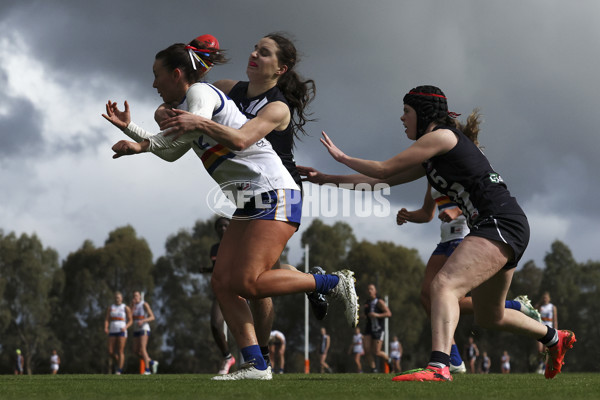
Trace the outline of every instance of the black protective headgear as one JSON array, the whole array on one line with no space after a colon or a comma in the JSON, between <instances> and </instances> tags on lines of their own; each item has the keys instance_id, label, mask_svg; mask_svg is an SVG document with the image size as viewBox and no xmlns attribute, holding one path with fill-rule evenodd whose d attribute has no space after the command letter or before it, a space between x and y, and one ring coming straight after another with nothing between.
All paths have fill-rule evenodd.
<instances>
[{"instance_id":1,"label":"black protective headgear","mask_svg":"<svg viewBox=\"0 0 600 400\"><path fill-rule=\"evenodd\" d=\"M426 85L416 87L404 96L403 103L412 107L417 112L417 140L421 137L431 122L445 119L448 115L448 109L447 100L443 92L438 87Z\"/></svg>"}]
</instances>

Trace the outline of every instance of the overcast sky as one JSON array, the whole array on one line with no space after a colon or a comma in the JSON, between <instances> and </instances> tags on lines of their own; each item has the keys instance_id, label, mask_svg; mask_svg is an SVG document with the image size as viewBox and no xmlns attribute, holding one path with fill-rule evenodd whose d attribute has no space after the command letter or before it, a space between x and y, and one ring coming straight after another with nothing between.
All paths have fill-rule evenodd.
<instances>
[{"instance_id":1,"label":"overcast sky","mask_svg":"<svg viewBox=\"0 0 600 400\"><path fill-rule=\"evenodd\" d=\"M289 32L303 56L297 71L317 82L317 96L311 107L316 121L307 125L310 135L297 144L296 162L332 173L351 173L346 167L333 161L318 140L322 129L349 155L378 160L388 159L412 143L405 136L400 119L403 94L416 85L431 84L441 87L448 97L450 110L466 115L477 106L485 117L480 140L490 161L524 209L531 224L531 241L522 261L533 260L540 266L554 239L567 243L578 261L600 260L599 239L600 214L594 200L599 199L598 72L600 68L600 1L509 0L485 1L332 0L276 1L271 0L169 1L142 0L70 1L7 0L0 3L0 230L38 235L44 245L57 249L62 260L88 239L101 247L112 229L129 224L149 243L155 258L163 254L166 237L214 215L206 205L207 192L215 186L193 152L170 164L149 154L112 160L111 145L125 136L101 117L106 101L129 102L134 122L157 132L152 113L161 100L152 86L152 63L156 52L175 42L185 42L200 34L213 33L228 52L232 62L212 70L207 80L245 79L246 60L256 41L271 31ZM426 261L439 238L439 222L395 226L395 212L400 208L420 208L426 188L425 179L392 189L384 198L391 204L387 213L362 217L351 200L349 213L342 212L342 193L334 192L340 202L337 214L306 211L301 228L290 241L290 262L301 261L300 236L316 216L331 224L340 219L351 224L358 239L391 241L417 250Z\"/></svg>"}]
</instances>

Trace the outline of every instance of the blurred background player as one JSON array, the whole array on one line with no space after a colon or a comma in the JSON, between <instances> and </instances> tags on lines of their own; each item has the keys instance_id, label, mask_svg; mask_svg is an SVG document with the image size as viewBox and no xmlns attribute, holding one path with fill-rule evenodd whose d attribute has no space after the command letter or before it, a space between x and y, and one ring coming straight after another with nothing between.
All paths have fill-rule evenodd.
<instances>
[{"instance_id":1,"label":"blurred background player","mask_svg":"<svg viewBox=\"0 0 600 400\"><path fill-rule=\"evenodd\" d=\"M387 305L383 300L377 297L377 290L374 284L369 284L367 289L368 291L368 299L363 308L366 319L366 327L364 331L364 344L367 361L372 372L378 372L376 364L376 357L381 358L384 362L389 364L390 360L388 356L382 349L384 337L384 322L385 318L390 318L392 314Z\"/></svg>"},{"instance_id":2,"label":"blurred background player","mask_svg":"<svg viewBox=\"0 0 600 400\"><path fill-rule=\"evenodd\" d=\"M465 347L465 352L466 358L468 362L469 368L469 373L475 373L476 360L480 353L477 345L476 345L472 336L468 337L468 343Z\"/></svg>"},{"instance_id":3,"label":"blurred background player","mask_svg":"<svg viewBox=\"0 0 600 400\"><path fill-rule=\"evenodd\" d=\"M280 331L276 330L272 330L270 334L269 342L268 342L270 357L272 361L272 368L274 373L280 374L284 374L286 340L285 335Z\"/></svg>"},{"instance_id":4,"label":"blurred background player","mask_svg":"<svg viewBox=\"0 0 600 400\"><path fill-rule=\"evenodd\" d=\"M131 305L133 322L133 351L144 363L145 370L144 374L149 375L152 373L157 373L158 366L158 362L151 359L147 351L147 346L150 333L150 327L149 322L154 321L155 317L149 304L143 300L140 291L134 291Z\"/></svg>"},{"instance_id":5,"label":"blurred background player","mask_svg":"<svg viewBox=\"0 0 600 400\"><path fill-rule=\"evenodd\" d=\"M545 291L542 295L541 299L536 306L541 316L542 323L547 326L554 329L558 330L558 323L557 310L556 306L551 303L551 298L549 292ZM540 375L545 373L546 358L547 358L546 352L546 348L543 344L538 342L538 350L540 354L540 362L537 371Z\"/></svg>"},{"instance_id":6,"label":"blurred background player","mask_svg":"<svg viewBox=\"0 0 600 400\"><path fill-rule=\"evenodd\" d=\"M123 369L125 357L124 351L127 338L127 330L132 324L132 315L131 310L127 305L123 303L123 297L121 292L117 291L114 296L115 303L107 308L104 327L105 332L108 336L109 370L112 373L113 360L116 365L116 374L119 375L123 373Z\"/></svg>"},{"instance_id":7,"label":"blurred background player","mask_svg":"<svg viewBox=\"0 0 600 400\"><path fill-rule=\"evenodd\" d=\"M22 354L20 349L16 349L16 357L14 374L17 375L23 375L24 365L24 358Z\"/></svg>"},{"instance_id":8,"label":"blurred background player","mask_svg":"<svg viewBox=\"0 0 600 400\"><path fill-rule=\"evenodd\" d=\"M358 373L363 373L362 369L361 358L364 353L363 340L363 336L361 332L359 327L356 327L353 334L352 343L349 348L348 353L353 355L353 359Z\"/></svg>"},{"instance_id":9,"label":"blurred background player","mask_svg":"<svg viewBox=\"0 0 600 400\"><path fill-rule=\"evenodd\" d=\"M211 308L210 321L213 338L222 355L223 359L218 374L223 375L229 373L230 368L235 364L235 359L230 352L227 340L227 328L219 305L210 285L208 285L211 295ZM210 250L210 257L212 266L201 271L212 273L217 259L217 255L221 239L229 226L230 220L224 217L218 217L214 224L214 228L219 240L217 243L213 244Z\"/></svg>"},{"instance_id":10,"label":"blurred background player","mask_svg":"<svg viewBox=\"0 0 600 400\"><path fill-rule=\"evenodd\" d=\"M392 371L394 373L401 373L401 360L403 349L401 344L397 336L394 336L392 341L390 344L390 355Z\"/></svg>"},{"instance_id":11,"label":"blurred background player","mask_svg":"<svg viewBox=\"0 0 600 400\"><path fill-rule=\"evenodd\" d=\"M54 349L50 358L50 363L51 373L54 375L58 373L59 368L61 361L59 355L58 355L56 350Z\"/></svg>"},{"instance_id":12,"label":"blurred background player","mask_svg":"<svg viewBox=\"0 0 600 400\"><path fill-rule=\"evenodd\" d=\"M490 370L491 366L491 360L488 355L486 351L483 351L482 354L481 373L486 374L488 374Z\"/></svg>"},{"instance_id":13,"label":"blurred background player","mask_svg":"<svg viewBox=\"0 0 600 400\"><path fill-rule=\"evenodd\" d=\"M328 372L326 373L332 373L332 370L326 361L331 343L330 335L328 335L325 327L321 327L320 334L320 344L319 348L320 362L320 373Z\"/></svg>"},{"instance_id":14,"label":"blurred background player","mask_svg":"<svg viewBox=\"0 0 600 400\"><path fill-rule=\"evenodd\" d=\"M506 374L510 373L511 366L510 365L510 357L507 351L508 350L504 350L502 355L501 358L501 369L503 374Z\"/></svg>"}]
</instances>

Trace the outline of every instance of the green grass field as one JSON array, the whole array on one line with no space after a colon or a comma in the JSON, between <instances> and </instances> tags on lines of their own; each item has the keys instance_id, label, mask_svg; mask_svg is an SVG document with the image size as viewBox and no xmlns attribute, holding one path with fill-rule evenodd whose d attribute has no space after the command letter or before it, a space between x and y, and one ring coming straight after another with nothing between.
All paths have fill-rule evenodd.
<instances>
[{"instance_id":1,"label":"green grass field","mask_svg":"<svg viewBox=\"0 0 600 400\"><path fill-rule=\"evenodd\" d=\"M252 381L216 382L210 380L211 375L154 375L150 376L130 375L74 375L0 376L0 400L15 399L21 400L38 399L60 400L65 399L146 399L176 400L195 399L311 399L341 400L352 399L426 399L463 400L467 399L540 400L562 399L567 400L600 398L600 374L588 373L564 373L549 381L536 374L522 374L458 375L452 383L400 383L391 381L392 375L376 374L288 374L275 376L273 381Z\"/></svg>"}]
</instances>

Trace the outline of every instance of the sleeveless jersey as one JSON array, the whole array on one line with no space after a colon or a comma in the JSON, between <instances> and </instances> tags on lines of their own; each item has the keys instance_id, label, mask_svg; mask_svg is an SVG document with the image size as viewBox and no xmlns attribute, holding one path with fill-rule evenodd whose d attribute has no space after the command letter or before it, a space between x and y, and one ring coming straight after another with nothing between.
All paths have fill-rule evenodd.
<instances>
[{"instance_id":1,"label":"sleeveless jersey","mask_svg":"<svg viewBox=\"0 0 600 400\"><path fill-rule=\"evenodd\" d=\"M515 199L510 194L501 176L493 170L487 159L478 147L461 132L451 127L439 126L433 130L444 128L454 132L458 140L456 146L446 153L432 158L423 163L427 178L432 187L445 194L460 207L470 228L481 219L495 216L508 215L525 215Z\"/></svg>"},{"instance_id":2,"label":"sleeveless jersey","mask_svg":"<svg viewBox=\"0 0 600 400\"><path fill-rule=\"evenodd\" d=\"M374 298L376 299L371 300L366 303L365 312L367 316L366 331L368 333L375 333L383 331L384 327L384 322L385 318L371 318L367 315L372 312L377 313L381 313L383 310L379 306L379 298Z\"/></svg>"},{"instance_id":3,"label":"sleeveless jersey","mask_svg":"<svg viewBox=\"0 0 600 400\"><path fill-rule=\"evenodd\" d=\"M284 334L280 331L276 330L272 330L270 333L269 343L270 342L274 344L284 344L286 343L286 339Z\"/></svg>"},{"instance_id":4,"label":"sleeveless jersey","mask_svg":"<svg viewBox=\"0 0 600 400\"><path fill-rule=\"evenodd\" d=\"M52 366L58 366L59 355L52 355L50 358L51 367Z\"/></svg>"},{"instance_id":5,"label":"sleeveless jersey","mask_svg":"<svg viewBox=\"0 0 600 400\"><path fill-rule=\"evenodd\" d=\"M393 359L400 359L401 357L400 346L400 342L398 341L394 341L390 343L390 357Z\"/></svg>"},{"instance_id":6,"label":"sleeveless jersey","mask_svg":"<svg viewBox=\"0 0 600 400\"><path fill-rule=\"evenodd\" d=\"M542 323L546 325L546 326L553 327L554 315L554 306L552 303L548 303L540 306L540 314L542 321Z\"/></svg>"},{"instance_id":7,"label":"sleeveless jersey","mask_svg":"<svg viewBox=\"0 0 600 400\"><path fill-rule=\"evenodd\" d=\"M364 353L363 342L363 338L362 334L358 333L353 335L353 353Z\"/></svg>"},{"instance_id":8,"label":"sleeveless jersey","mask_svg":"<svg viewBox=\"0 0 600 400\"><path fill-rule=\"evenodd\" d=\"M109 324L109 333L119 333L125 327L127 323L126 318L126 305L123 303L119 305L112 304L110 309Z\"/></svg>"},{"instance_id":9,"label":"sleeveless jersey","mask_svg":"<svg viewBox=\"0 0 600 400\"><path fill-rule=\"evenodd\" d=\"M489 357L488 356L484 356L482 362L482 367L483 371L488 371L490 367L490 361L491 361Z\"/></svg>"},{"instance_id":10,"label":"sleeveless jersey","mask_svg":"<svg viewBox=\"0 0 600 400\"><path fill-rule=\"evenodd\" d=\"M473 359L476 358L477 354L476 350L474 345L470 344L468 347L468 357L469 359Z\"/></svg>"},{"instance_id":11,"label":"sleeveless jersey","mask_svg":"<svg viewBox=\"0 0 600 400\"><path fill-rule=\"evenodd\" d=\"M320 348L319 350L320 354L324 354L327 349L327 343L329 336L330 335L325 334L321 334Z\"/></svg>"},{"instance_id":12,"label":"sleeveless jersey","mask_svg":"<svg viewBox=\"0 0 600 400\"><path fill-rule=\"evenodd\" d=\"M449 222L442 221L440 230L441 238L440 243L444 243L450 241L464 238L469 232L469 230L465 216L461 214L455 219ZM448 196L441 193L439 191L432 187L430 192L432 197L436 203L439 213L446 209L450 208L459 207L456 203L452 202Z\"/></svg>"},{"instance_id":13,"label":"sleeveless jersey","mask_svg":"<svg viewBox=\"0 0 600 400\"><path fill-rule=\"evenodd\" d=\"M199 132L189 132L174 141L167 136L163 136L163 132L153 135L131 122L123 132L138 142L146 139L150 141L149 151L168 161L175 161L192 148L203 163L207 171L226 193L227 197L233 200L247 198L248 193L255 195L277 189L287 189L300 190L267 139L262 139L243 150L236 151L228 148L206 135L199 135ZM247 122L247 118L239 111L233 101L217 88L207 83L198 82L190 86L183 101L177 108L209 118L220 124L237 129ZM244 206L235 201L237 208ZM207 116L207 107L211 113Z\"/></svg>"},{"instance_id":14,"label":"sleeveless jersey","mask_svg":"<svg viewBox=\"0 0 600 400\"><path fill-rule=\"evenodd\" d=\"M146 312L144 307L145 301L141 301L133 306L132 313L134 331L138 332L139 331L150 331L150 327L148 322L143 323L140 327L137 322L137 321L145 319L147 317Z\"/></svg>"},{"instance_id":15,"label":"sleeveless jersey","mask_svg":"<svg viewBox=\"0 0 600 400\"><path fill-rule=\"evenodd\" d=\"M247 97L247 93L249 82L240 81L233 86L228 95L235 103L248 119L254 118L263 107L272 102L280 101L290 108L288 103L280 89L276 86L261 94L252 98ZM302 187L301 177L297 169L293 153L294 141L294 134L291 122L284 130L278 131L274 130L264 137L271 143L274 150L281 159L284 165L297 184Z\"/></svg>"}]
</instances>

